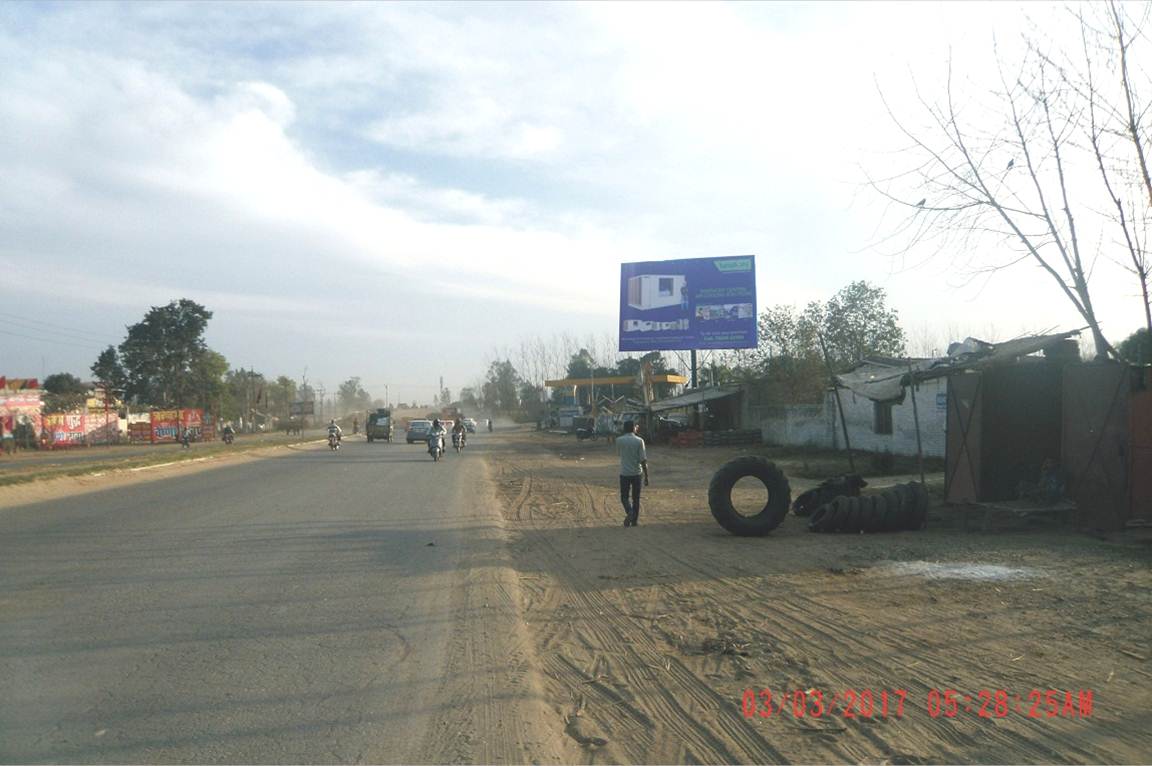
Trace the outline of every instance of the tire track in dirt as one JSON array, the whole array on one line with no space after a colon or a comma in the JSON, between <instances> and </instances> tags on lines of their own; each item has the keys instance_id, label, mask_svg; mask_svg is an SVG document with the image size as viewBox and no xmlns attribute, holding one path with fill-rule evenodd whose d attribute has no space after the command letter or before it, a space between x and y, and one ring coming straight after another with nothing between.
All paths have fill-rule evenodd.
<instances>
[{"instance_id":1,"label":"tire track in dirt","mask_svg":"<svg viewBox=\"0 0 1152 766\"><path fill-rule=\"evenodd\" d=\"M1064 666L1069 678L1049 678L1047 664L1007 665L1023 644L1046 644L1046 627L1013 620L1009 604L1018 593L1001 595L1002 611L955 585L940 591L942 606L932 607L924 581L881 578L877 588L858 568L849 573L828 564L844 562L844 551L877 549L876 543L892 541L896 558L923 557L934 546L903 535L882 540L843 538L836 546L784 533L785 557L801 564L792 571L775 563L776 551L764 549L769 565L760 570L746 541L720 541L669 520L692 518L671 508L699 506L699 495L683 484L650 496L645 533L620 544L603 533L619 524L615 491L585 477L599 466L556 461L518 451L507 476L520 478L507 502L517 501L527 477L533 482L519 502L535 511L531 520L509 512L524 593L531 599L530 624L554 697L565 700L569 711L612 736L608 744L584 749L586 760L693 761L738 760L880 762L1081 762L1126 761L1141 750L1141 734L1122 710L1090 720L931 718L924 707L928 690L950 688L973 693L981 688L1042 689L1079 677L1074 666ZM902 719L745 720L740 709L740 689L748 686L822 689L903 688L909 692ZM707 649L706 642L730 632L756 647L748 657ZM1089 651L1101 636L1080 632L1063 638L1091 635L1079 651ZM805 562L793 552L798 547L815 552L816 562ZM603 580L621 580L621 587L608 587ZM688 727L679 717L696 718Z\"/></svg>"},{"instance_id":2,"label":"tire track in dirt","mask_svg":"<svg viewBox=\"0 0 1152 766\"><path fill-rule=\"evenodd\" d=\"M885 752L908 751L898 745L900 741L947 743L951 749L925 758L962 761L974 746L991 741L1011 750L1019 750L1023 733L1014 723L1030 722L1029 728L1037 728L1030 719L1013 719L991 729L981 721L930 717L911 701L925 701L930 690L951 687L945 680L955 678L959 659L963 665L979 666L982 659L961 650L924 652L912 656L924 669L917 680L893 681L891 665L863 661L858 647L864 634L874 650L878 648L892 656L908 656L907 644L915 640L884 627L868 626L855 631L846 627L859 619L859 613L847 613L826 603L815 605L811 598L790 590L773 597L772 608L763 612L764 620L773 626L765 634L789 636L806 646L819 647L822 675L813 674L804 662L801 682L788 688L852 689L857 688L901 688L909 690L908 713L890 740L868 730L867 719L838 720ZM1060 749L1049 746L1054 734L1049 728L1027 738L1024 757L1039 760L1062 760L1072 753L1088 762L1099 755L1082 748L1079 731L1057 739ZM663 556L716 582L717 597L711 602L723 604L721 595L739 591L750 598L763 598L766 593L741 580L717 577L714 568L678 555L666 545L657 549ZM1045 680L1033 678L1014 687L1020 689L1045 688ZM734 621L742 619L738 611L716 608ZM866 685L860 683L861 677L875 679ZM973 641L962 641L959 646L972 647ZM854 658L850 664L840 658L845 656ZM832 611L831 618L819 616ZM860 754L844 754L857 759Z\"/></svg>"},{"instance_id":3,"label":"tire track in dirt","mask_svg":"<svg viewBox=\"0 0 1152 766\"><path fill-rule=\"evenodd\" d=\"M577 712L583 713L587 696L592 695L613 713L612 720L597 722L630 744L623 749L609 745L608 756L618 751L632 760L691 759L719 762L784 760L784 756L730 709L731 705L675 658L667 655L648 637L649 627L620 612L618 606L594 587L576 589L568 595L578 603L568 620L564 644L584 647L593 667L607 670L605 677L622 677L623 685L604 684L595 671L590 678L571 657L558 654L546 661L546 669L573 698ZM579 583L585 573L568 563L561 552L544 537L536 558L542 563L545 559L567 579ZM589 485L579 485L574 494L558 493L581 512L596 509L596 496ZM679 739L681 751L651 753L657 731ZM652 694L640 701L628 690L639 687L652 690ZM709 724L699 713L711 712ZM660 679L652 670L657 668L666 676Z\"/></svg>"}]
</instances>

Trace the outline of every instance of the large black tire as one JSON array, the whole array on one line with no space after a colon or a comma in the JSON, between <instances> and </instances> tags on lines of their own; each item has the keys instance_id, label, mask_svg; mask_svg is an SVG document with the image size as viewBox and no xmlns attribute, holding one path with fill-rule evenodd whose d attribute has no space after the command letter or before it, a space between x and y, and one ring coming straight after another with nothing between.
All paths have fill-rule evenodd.
<instances>
[{"instance_id":1,"label":"large black tire","mask_svg":"<svg viewBox=\"0 0 1152 766\"><path fill-rule=\"evenodd\" d=\"M791 503L790 488L787 478L773 463L759 456L744 456L730 461L717 470L709 484L708 497L712 515L723 528L736 536L764 536L778 526L787 514ZM751 475L763 482L768 492L768 501L759 512L751 515L743 515L736 510L731 499L731 493L738 480Z\"/></svg>"}]
</instances>

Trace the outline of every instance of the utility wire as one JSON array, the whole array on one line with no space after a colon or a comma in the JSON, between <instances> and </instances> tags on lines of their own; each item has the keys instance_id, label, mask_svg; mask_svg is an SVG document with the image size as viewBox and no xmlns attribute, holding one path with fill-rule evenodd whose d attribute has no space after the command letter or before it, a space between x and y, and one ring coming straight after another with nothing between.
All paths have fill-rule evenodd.
<instances>
[{"instance_id":1,"label":"utility wire","mask_svg":"<svg viewBox=\"0 0 1152 766\"><path fill-rule=\"evenodd\" d=\"M38 337L8 331L4 330L0 330L0 334L12 336L40 342L44 342L53 343L61 345L65 345L88 350L95 350L96 346L89 346L57 339Z\"/></svg>"},{"instance_id":2,"label":"utility wire","mask_svg":"<svg viewBox=\"0 0 1152 766\"><path fill-rule=\"evenodd\" d=\"M39 327L23 322L0 317L0 326L7 325L11 329L35 333L39 335L55 336L59 336L70 340L90 343L95 342L100 342L106 340L106 336L93 337L84 335L77 332L51 329Z\"/></svg>"},{"instance_id":3,"label":"utility wire","mask_svg":"<svg viewBox=\"0 0 1152 766\"><path fill-rule=\"evenodd\" d=\"M8 312L0 311L0 317L9 317L11 321L22 324L42 325L47 328L54 328L51 332L56 333L59 329L71 334L84 335L103 340L106 336L105 334L92 332L87 330L73 328ZM48 331L33 327L29 329L41 331Z\"/></svg>"}]
</instances>

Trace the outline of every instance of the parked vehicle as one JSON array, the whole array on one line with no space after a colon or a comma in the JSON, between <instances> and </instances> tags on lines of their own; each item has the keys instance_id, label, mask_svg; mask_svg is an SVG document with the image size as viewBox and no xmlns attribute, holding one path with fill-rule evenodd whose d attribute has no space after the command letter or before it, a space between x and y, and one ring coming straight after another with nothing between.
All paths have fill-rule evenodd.
<instances>
[{"instance_id":1,"label":"parked vehicle","mask_svg":"<svg viewBox=\"0 0 1152 766\"><path fill-rule=\"evenodd\" d=\"M430 420L413 420L409 423L406 435L406 440L407 444L412 444L416 442L426 442L428 438L428 434L431 428L432 424Z\"/></svg>"},{"instance_id":2,"label":"parked vehicle","mask_svg":"<svg viewBox=\"0 0 1152 766\"><path fill-rule=\"evenodd\" d=\"M389 442L393 440L394 432L394 428L391 416L391 411L388 409L379 409L374 412L370 413L366 422L365 431L367 441L370 443L376 440L383 440Z\"/></svg>"},{"instance_id":3,"label":"parked vehicle","mask_svg":"<svg viewBox=\"0 0 1152 766\"><path fill-rule=\"evenodd\" d=\"M464 419L464 424L466 429L468 433L476 433L477 427L477 423L475 419L469 417Z\"/></svg>"},{"instance_id":4,"label":"parked vehicle","mask_svg":"<svg viewBox=\"0 0 1152 766\"><path fill-rule=\"evenodd\" d=\"M427 441L428 445L428 452L433 458L435 462L438 462L444 453L444 443L443 436L438 434L429 437Z\"/></svg>"}]
</instances>

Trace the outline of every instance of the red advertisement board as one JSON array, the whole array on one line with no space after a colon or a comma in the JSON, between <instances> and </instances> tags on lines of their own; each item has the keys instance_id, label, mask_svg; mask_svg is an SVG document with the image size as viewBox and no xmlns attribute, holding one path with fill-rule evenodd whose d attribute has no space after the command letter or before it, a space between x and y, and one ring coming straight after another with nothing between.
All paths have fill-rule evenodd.
<instances>
[{"instance_id":1,"label":"red advertisement board","mask_svg":"<svg viewBox=\"0 0 1152 766\"><path fill-rule=\"evenodd\" d=\"M86 419L84 413L57 413L43 416L43 434L51 448L58 448L84 445L86 434Z\"/></svg>"},{"instance_id":2,"label":"red advertisement board","mask_svg":"<svg viewBox=\"0 0 1152 766\"><path fill-rule=\"evenodd\" d=\"M89 409L86 418L87 441L88 445L113 443L119 441L119 418L117 412L93 409Z\"/></svg>"},{"instance_id":3,"label":"red advertisement board","mask_svg":"<svg viewBox=\"0 0 1152 766\"><path fill-rule=\"evenodd\" d=\"M151 439L153 443L172 442L178 441L181 427L180 410L155 410L151 412Z\"/></svg>"}]
</instances>

